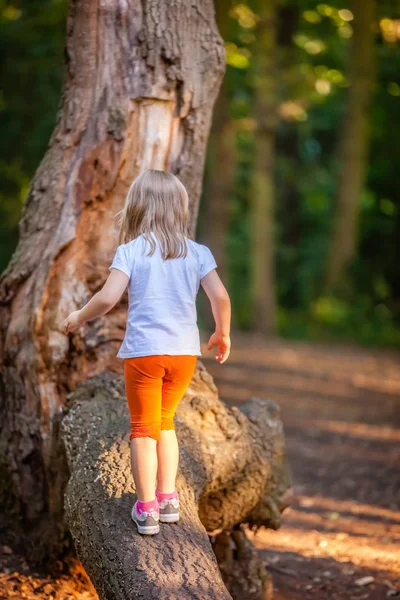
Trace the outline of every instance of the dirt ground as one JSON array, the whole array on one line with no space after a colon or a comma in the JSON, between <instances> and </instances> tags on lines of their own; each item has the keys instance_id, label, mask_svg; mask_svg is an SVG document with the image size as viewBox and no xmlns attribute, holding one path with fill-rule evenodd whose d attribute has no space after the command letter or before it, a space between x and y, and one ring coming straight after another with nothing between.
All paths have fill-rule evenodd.
<instances>
[{"instance_id":1,"label":"dirt ground","mask_svg":"<svg viewBox=\"0 0 400 600\"><path fill-rule=\"evenodd\" d=\"M281 407L296 495L293 504L284 514L282 528L276 532L267 530L248 534L264 558L273 577L276 600L379 600L400 595L400 352L367 350L354 347L276 340L265 342L256 337L240 335L234 337L231 359L221 367L204 349L204 362L216 381L222 398L229 404L239 405L252 396L269 397L279 403ZM98 600L81 565L75 560L61 565L58 573L38 572L30 567L17 543L0 532L0 600L10 599Z\"/></svg>"},{"instance_id":2,"label":"dirt ground","mask_svg":"<svg viewBox=\"0 0 400 600\"><path fill-rule=\"evenodd\" d=\"M251 536L265 559L273 578L277 600L377 600L400 595L400 354L395 352L366 350L349 346L325 345L275 340L268 343L242 336L236 339L229 362L220 366L209 360L204 361L219 387L221 396L227 403L240 404L251 396L268 397L280 403L296 495L293 505L283 514L283 527L277 532L266 530Z\"/></svg>"}]
</instances>

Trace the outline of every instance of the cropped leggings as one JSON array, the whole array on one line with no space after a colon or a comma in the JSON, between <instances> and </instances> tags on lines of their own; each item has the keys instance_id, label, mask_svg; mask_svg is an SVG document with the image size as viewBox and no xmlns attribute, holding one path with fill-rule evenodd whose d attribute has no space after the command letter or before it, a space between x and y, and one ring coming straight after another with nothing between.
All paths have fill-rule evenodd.
<instances>
[{"instance_id":1,"label":"cropped leggings","mask_svg":"<svg viewBox=\"0 0 400 600\"><path fill-rule=\"evenodd\" d=\"M130 415L130 439L137 437L149 437L158 440L160 436L160 431L166 429L174 429L174 415L178 405L190 383L196 366L197 356L193 355L149 355L151 356L137 357L124 359L124 374L127 399Z\"/></svg>"}]
</instances>

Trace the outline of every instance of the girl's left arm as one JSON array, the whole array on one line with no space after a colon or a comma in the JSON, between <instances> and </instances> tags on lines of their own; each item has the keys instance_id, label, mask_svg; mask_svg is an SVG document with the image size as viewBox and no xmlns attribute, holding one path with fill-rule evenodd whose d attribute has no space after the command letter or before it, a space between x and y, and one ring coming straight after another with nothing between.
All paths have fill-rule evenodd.
<instances>
[{"instance_id":1,"label":"girl's left arm","mask_svg":"<svg viewBox=\"0 0 400 600\"><path fill-rule=\"evenodd\" d=\"M81 309L70 314L64 322L63 329L65 334L71 333L89 321L93 320L110 311L120 299L128 284L130 278L125 273L116 268L112 268L111 272L102 289L94 295L88 303Z\"/></svg>"}]
</instances>

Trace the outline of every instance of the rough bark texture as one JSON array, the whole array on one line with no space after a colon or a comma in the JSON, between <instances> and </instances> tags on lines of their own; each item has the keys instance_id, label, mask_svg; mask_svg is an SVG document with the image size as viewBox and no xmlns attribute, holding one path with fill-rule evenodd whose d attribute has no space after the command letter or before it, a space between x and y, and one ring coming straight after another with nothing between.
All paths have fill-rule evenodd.
<instances>
[{"instance_id":1,"label":"rough bark texture","mask_svg":"<svg viewBox=\"0 0 400 600\"><path fill-rule=\"evenodd\" d=\"M87 381L69 396L61 424L61 439L65 449L71 475L65 494L65 516L79 556L102 600L114 600L138 598L177 599L196 598L200 600L234 598L257 600L271 598L271 582L266 570L240 527L241 522L253 526L280 527L280 511L285 507L289 481L282 428L277 407L272 401L250 400L241 410L227 407L220 402L211 377L200 362L191 384L178 409L175 422L180 445L180 463L177 484L182 506L182 517L178 524L161 524L161 533L153 537L140 536L130 518L130 510L135 500L129 453L129 418L122 379L108 371ZM229 592L223 584L215 555ZM215 556L207 534L212 536Z\"/></svg>"},{"instance_id":2,"label":"rough bark texture","mask_svg":"<svg viewBox=\"0 0 400 600\"><path fill-rule=\"evenodd\" d=\"M333 233L330 253L327 266L326 283L328 288L333 288L341 281L350 262L353 259L357 244L357 230L360 199L365 179L368 156L369 138L369 116L375 78L374 24L375 16L375 0L353 0L351 6L354 16L352 24L354 32L351 47L349 75L350 84L338 150L338 181L337 204L333 225Z\"/></svg>"},{"instance_id":3,"label":"rough bark texture","mask_svg":"<svg viewBox=\"0 0 400 600\"><path fill-rule=\"evenodd\" d=\"M257 3L256 12L259 17L256 35L257 45L255 49L255 68L254 79L256 132L255 133L255 161L252 186L251 207L251 254L252 276L252 296L253 312L255 320L254 325L258 330L266 334L274 334L276 330L275 267L275 238L274 234L275 214L275 193L274 172L275 150L275 129L277 121L276 78L276 23L277 17L275 0L267 2L261 0Z\"/></svg>"},{"instance_id":4,"label":"rough bark texture","mask_svg":"<svg viewBox=\"0 0 400 600\"><path fill-rule=\"evenodd\" d=\"M19 245L1 281L0 354L2 364L0 412L0 501L4 507L14 493L15 505L10 508L23 518L25 529L31 526L40 538L42 529L53 531L58 527L65 474L59 464L56 450L57 420L66 394L82 380L106 368L119 369L115 354L124 334L125 307L123 303L109 315L85 326L83 335L63 336L62 323L68 313L80 307L104 282L117 244L114 215L121 208L131 180L142 170L150 167L170 170L180 177L189 190L192 232L196 222L206 143L210 127L212 107L219 89L224 67L223 45L215 25L212 1L186 2L182 0L71 0L66 43L66 67L63 96L57 123L46 154L33 180L20 225Z\"/></svg>"}]
</instances>

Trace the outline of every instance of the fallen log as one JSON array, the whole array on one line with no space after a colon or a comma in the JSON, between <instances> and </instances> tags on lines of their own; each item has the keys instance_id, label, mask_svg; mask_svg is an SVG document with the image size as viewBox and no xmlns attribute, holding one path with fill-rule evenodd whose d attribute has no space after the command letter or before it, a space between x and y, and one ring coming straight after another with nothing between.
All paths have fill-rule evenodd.
<instances>
[{"instance_id":1,"label":"fallen log","mask_svg":"<svg viewBox=\"0 0 400 600\"><path fill-rule=\"evenodd\" d=\"M212 379L199 360L198 367L185 397L179 405L175 420L180 446L180 460L177 484L181 502L181 518L178 524L162 525L160 534L150 537L139 536L130 517L130 510L135 499L135 490L130 468L129 435L129 419L122 378L114 373L105 372L86 381L68 396L60 429L61 439L66 455L70 476L65 492L65 521L72 535L76 551L102 600L154 599L165 600L245 598L251 600L270 598L272 588L269 576L243 529L244 524L254 527L278 527L289 484L282 427L277 406L270 401L252 399L241 409L228 407L221 402Z\"/></svg>"}]
</instances>

